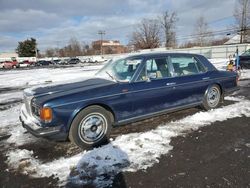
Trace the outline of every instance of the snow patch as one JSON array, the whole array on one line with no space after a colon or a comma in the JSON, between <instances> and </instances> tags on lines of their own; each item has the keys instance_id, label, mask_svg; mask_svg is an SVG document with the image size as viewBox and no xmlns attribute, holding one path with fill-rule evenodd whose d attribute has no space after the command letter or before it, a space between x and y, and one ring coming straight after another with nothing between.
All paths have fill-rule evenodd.
<instances>
[{"instance_id":1,"label":"snow patch","mask_svg":"<svg viewBox=\"0 0 250 188\"><path fill-rule=\"evenodd\" d=\"M24 149L19 149L11 151L10 150L7 154L8 156L7 161L10 165L11 168L14 168L20 171L24 174L29 175L36 172L36 166L38 166L40 164L39 161L33 158L33 151L31 151Z\"/></svg>"},{"instance_id":2,"label":"snow patch","mask_svg":"<svg viewBox=\"0 0 250 188\"><path fill-rule=\"evenodd\" d=\"M250 79L250 69L243 69L240 74L240 78L241 80L246 79Z\"/></svg>"},{"instance_id":3,"label":"snow patch","mask_svg":"<svg viewBox=\"0 0 250 188\"><path fill-rule=\"evenodd\" d=\"M13 92L5 93L0 95L1 96L0 101L0 103L6 103L11 102L16 100L20 100L23 99L23 92L21 91L17 91L19 92Z\"/></svg>"},{"instance_id":4,"label":"snow patch","mask_svg":"<svg viewBox=\"0 0 250 188\"><path fill-rule=\"evenodd\" d=\"M18 120L19 116L21 105L17 105L17 106L11 108L7 110L1 111L0 116L0 129L6 128L17 124L20 123L19 118Z\"/></svg>"},{"instance_id":5,"label":"snow patch","mask_svg":"<svg viewBox=\"0 0 250 188\"><path fill-rule=\"evenodd\" d=\"M21 70L23 71L18 70L14 71L14 70L6 72L6 73L1 75L1 79L4 82L0 82L0 88L3 87L25 87L29 86L45 84L57 82L61 82L76 79L80 79L80 78L93 76L103 65L99 66L78 67L68 68L59 68L51 69L43 68L45 69L25 70Z\"/></svg>"}]
</instances>

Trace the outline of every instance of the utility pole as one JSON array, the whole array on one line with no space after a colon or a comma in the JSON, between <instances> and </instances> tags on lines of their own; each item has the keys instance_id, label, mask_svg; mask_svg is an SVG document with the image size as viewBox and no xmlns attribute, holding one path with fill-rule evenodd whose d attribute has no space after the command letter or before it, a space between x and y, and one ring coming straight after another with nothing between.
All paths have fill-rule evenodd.
<instances>
[{"instance_id":1,"label":"utility pole","mask_svg":"<svg viewBox=\"0 0 250 188\"><path fill-rule=\"evenodd\" d=\"M38 57L38 50L36 46L35 51L36 60Z\"/></svg>"},{"instance_id":2,"label":"utility pole","mask_svg":"<svg viewBox=\"0 0 250 188\"><path fill-rule=\"evenodd\" d=\"M98 33L101 37L101 55L103 55L103 35L105 35L105 31L103 30L99 30Z\"/></svg>"},{"instance_id":3,"label":"utility pole","mask_svg":"<svg viewBox=\"0 0 250 188\"><path fill-rule=\"evenodd\" d=\"M246 24L247 20L247 5L249 0L243 0L242 9L241 25L241 29L240 34L241 32L240 39L240 43L246 42L245 41L246 31L247 27L246 29L247 24L246 26L247 22Z\"/></svg>"}]
</instances>

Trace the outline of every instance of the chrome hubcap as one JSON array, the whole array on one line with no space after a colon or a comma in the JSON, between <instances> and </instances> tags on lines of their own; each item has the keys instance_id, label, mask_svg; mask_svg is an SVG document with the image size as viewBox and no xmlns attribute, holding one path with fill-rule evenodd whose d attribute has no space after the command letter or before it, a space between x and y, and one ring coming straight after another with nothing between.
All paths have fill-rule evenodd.
<instances>
[{"instance_id":1,"label":"chrome hubcap","mask_svg":"<svg viewBox=\"0 0 250 188\"><path fill-rule=\"evenodd\" d=\"M105 134L107 130L107 121L105 117L101 114L97 113L92 113L85 117L80 123L78 133L81 140L86 143L94 143L100 140Z\"/></svg>"},{"instance_id":2,"label":"chrome hubcap","mask_svg":"<svg viewBox=\"0 0 250 188\"><path fill-rule=\"evenodd\" d=\"M211 107L216 107L218 105L220 98L220 91L217 89L219 88L213 87L211 89L210 87L207 97L208 105Z\"/></svg>"}]
</instances>

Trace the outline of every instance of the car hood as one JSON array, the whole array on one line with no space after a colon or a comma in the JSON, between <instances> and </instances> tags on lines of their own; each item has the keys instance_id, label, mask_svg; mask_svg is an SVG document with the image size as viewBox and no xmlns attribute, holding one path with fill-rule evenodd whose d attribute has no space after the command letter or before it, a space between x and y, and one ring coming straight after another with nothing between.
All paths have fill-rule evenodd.
<instances>
[{"instance_id":1,"label":"car hood","mask_svg":"<svg viewBox=\"0 0 250 188\"><path fill-rule=\"evenodd\" d=\"M43 97L49 95L57 96L60 95L64 95L86 90L104 86L108 85L115 84L115 82L101 78L93 78L89 79L85 79L69 82L71 83L63 83L44 85L46 86L34 87L23 90L26 96Z\"/></svg>"}]
</instances>

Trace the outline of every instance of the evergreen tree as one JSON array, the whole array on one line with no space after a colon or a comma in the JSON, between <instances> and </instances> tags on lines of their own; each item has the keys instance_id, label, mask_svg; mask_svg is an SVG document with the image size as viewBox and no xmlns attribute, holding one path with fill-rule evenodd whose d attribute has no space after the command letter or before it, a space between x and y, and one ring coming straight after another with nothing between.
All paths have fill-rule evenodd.
<instances>
[{"instance_id":1,"label":"evergreen tree","mask_svg":"<svg viewBox=\"0 0 250 188\"><path fill-rule=\"evenodd\" d=\"M18 42L18 47L16 49L17 54L18 52L19 57L35 57L36 55L36 49L37 51L36 46L37 46L36 39L32 38L31 38L29 39L28 39L24 41Z\"/></svg>"}]
</instances>

